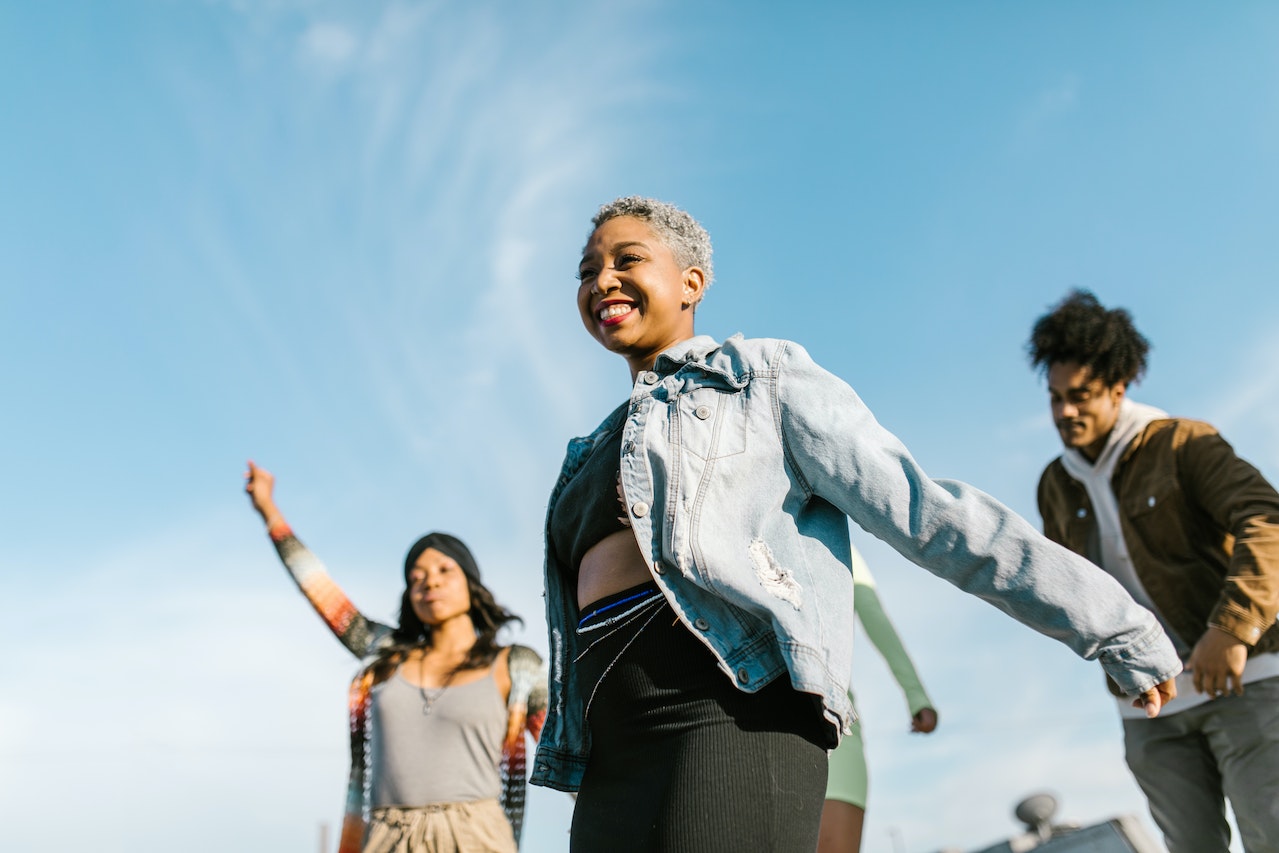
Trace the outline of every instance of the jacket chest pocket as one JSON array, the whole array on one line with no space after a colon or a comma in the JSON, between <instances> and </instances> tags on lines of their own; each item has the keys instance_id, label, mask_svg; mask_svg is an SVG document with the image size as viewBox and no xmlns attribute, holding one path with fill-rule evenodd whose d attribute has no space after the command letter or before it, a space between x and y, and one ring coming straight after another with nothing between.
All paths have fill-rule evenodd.
<instances>
[{"instance_id":1,"label":"jacket chest pocket","mask_svg":"<svg viewBox=\"0 0 1279 853\"><path fill-rule=\"evenodd\" d=\"M1162 477L1125 484L1122 506L1124 514L1134 520L1151 516L1159 516L1175 510L1176 499L1180 492L1180 486L1175 477L1170 475Z\"/></svg>"},{"instance_id":2,"label":"jacket chest pocket","mask_svg":"<svg viewBox=\"0 0 1279 853\"><path fill-rule=\"evenodd\" d=\"M744 453L746 448L747 420L745 392L739 390L722 391L711 388L704 388L678 396L676 401L677 413L675 424L678 434L673 438L683 450L705 460L716 459Z\"/></svg>"},{"instance_id":3,"label":"jacket chest pocket","mask_svg":"<svg viewBox=\"0 0 1279 853\"><path fill-rule=\"evenodd\" d=\"M1174 552L1185 547L1185 522L1179 509L1182 504L1181 486L1175 476L1169 475L1126 485L1121 503L1121 511L1132 528L1141 538L1148 551L1167 554L1170 547Z\"/></svg>"},{"instance_id":4,"label":"jacket chest pocket","mask_svg":"<svg viewBox=\"0 0 1279 853\"><path fill-rule=\"evenodd\" d=\"M1063 521L1061 528L1062 546L1095 562L1099 559L1093 539L1096 524L1091 507L1085 504L1081 504L1072 510L1068 518Z\"/></svg>"}]
</instances>

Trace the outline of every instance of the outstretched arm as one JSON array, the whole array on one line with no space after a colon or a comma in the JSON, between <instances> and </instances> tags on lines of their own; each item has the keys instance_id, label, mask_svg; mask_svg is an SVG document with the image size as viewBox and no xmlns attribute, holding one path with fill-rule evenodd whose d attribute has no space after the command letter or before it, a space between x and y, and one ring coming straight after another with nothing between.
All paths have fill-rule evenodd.
<instances>
[{"instance_id":1,"label":"outstretched arm","mask_svg":"<svg viewBox=\"0 0 1279 853\"><path fill-rule=\"evenodd\" d=\"M882 427L848 385L817 366L797 344L785 343L776 368L777 412L786 450L798 476L809 491L833 504L869 533L885 541L903 556L1045 635L1061 641L1085 659L1099 659L1105 670L1127 695L1148 694L1181 671L1181 660L1153 616L1134 602L1114 579L1081 557L1044 538L1025 521L993 498L966 484L929 478L897 438ZM1147 713L1158 713L1158 698L1147 695Z\"/></svg>"},{"instance_id":2,"label":"outstretched arm","mask_svg":"<svg viewBox=\"0 0 1279 853\"><path fill-rule=\"evenodd\" d=\"M390 641L392 627L365 618L332 579L321 562L292 532L273 499L274 475L249 460L245 487L254 508L261 516L279 556L302 592L333 633L356 657L365 657Z\"/></svg>"},{"instance_id":3,"label":"outstretched arm","mask_svg":"<svg viewBox=\"0 0 1279 853\"><path fill-rule=\"evenodd\" d=\"M858 551L853 547L852 556L855 613L865 629L868 637L883 657L905 695L912 718L911 729L916 732L929 733L937 726L937 713L899 636L884 610L869 568Z\"/></svg>"},{"instance_id":4,"label":"outstretched arm","mask_svg":"<svg viewBox=\"0 0 1279 853\"><path fill-rule=\"evenodd\" d=\"M502 783L501 804L510 822L518 845L522 831L526 788L527 734L536 742L540 735L546 715L547 689L547 668L535 650L523 646L512 645L507 659L510 678L510 693L508 699L508 728L502 751L501 765Z\"/></svg>"}]
</instances>

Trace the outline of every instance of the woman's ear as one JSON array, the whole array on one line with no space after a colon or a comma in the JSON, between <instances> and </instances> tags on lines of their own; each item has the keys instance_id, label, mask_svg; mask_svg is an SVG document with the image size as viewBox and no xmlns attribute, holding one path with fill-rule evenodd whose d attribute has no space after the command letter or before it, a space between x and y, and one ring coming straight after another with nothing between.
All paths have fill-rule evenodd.
<instances>
[{"instance_id":1,"label":"woman's ear","mask_svg":"<svg viewBox=\"0 0 1279 853\"><path fill-rule=\"evenodd\" d=\"M683 274L683 294L682 305L686 308L695 307L701 300L704 294L706 283L705 272L699 267L693 266L686 269Z\"/></svg>"}]
</instances>

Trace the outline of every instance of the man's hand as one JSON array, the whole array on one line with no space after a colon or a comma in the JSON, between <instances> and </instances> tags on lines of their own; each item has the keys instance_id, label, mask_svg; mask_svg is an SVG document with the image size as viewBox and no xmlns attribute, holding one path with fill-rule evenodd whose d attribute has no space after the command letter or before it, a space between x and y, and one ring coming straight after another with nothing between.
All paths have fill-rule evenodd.
<instances>
[{"instance_id":1,"label":"man's hand","mask_svg":"<svg viewBox=\"0 0 1279 853\"><path fill-rule=\"evenodd\" d=\"M1176 696L1175 679L1170 679L1142 693L1132 704L1134 708L1144 708L1147 718L1155 718L1159 713L1161 708Z\"/></svg>"},{"instance_id":2,"label":"man's hand","mask_svg":"<svg viewBox=\"0 0 1279 853\"><path fill-rule=\"evenodd\" d=\"M1247 657L1247 646L1236 638L1218 628L1210 626L1196 644L1186 664L1186 669L1192 672L1195 690L1200 693L1208 693L1214 700L1231 692L1241 696L1244 691L1242 676Z\"/></svg>"}]
</instances>

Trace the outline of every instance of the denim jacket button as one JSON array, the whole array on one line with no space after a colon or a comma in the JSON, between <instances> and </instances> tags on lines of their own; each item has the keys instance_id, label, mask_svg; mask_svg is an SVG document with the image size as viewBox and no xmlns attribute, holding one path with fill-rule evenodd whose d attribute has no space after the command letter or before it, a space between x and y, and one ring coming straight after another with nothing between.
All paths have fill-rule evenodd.
<instances>
[{"instance_id":1,"label":"denim jacket button","mask_svg":"<svg viewBox=\"0 0 1279 853\"><path fill-rule=\"evenodd\" d=\"M646 503L641 501L632 505L631 510L633 515L638 518L643 518L649 513L649 505Z\"/></svg>"},{"instance_id":2,"label":"denim jacket button","mask_svg":"<svg viewBox=\"0 0 1279 853\"><path fill-rule=\"evenodd\" d=\"M698 419L705 420L710 417L711 411L709 407L710 406L702 405L697 407L694 413Z\"/></svg>"},{"instance_id":3,"label":"denim jacket button","mask_svg":"<svg viewBox=\"0 0 1279 853\"><path fill-rule=\"evenodd\" d=\"M646 371L639 377L644 384L652 385L657 383L659 379L658 374L652 371Z\"/></svg>"},{"instance_id":4,"label":"denim jacket button","mask_svg":"<svg viewBox=\"0 0 1279 853\"><path fill-rule=\"evenodd\" d=\"M665 573L666 569L664 563L658 562L654 564L654 572L660 575Z\"/></svg>"},{"instance_id":5,"label":"denim jacket button","mask_svg":"<svg viewBox=\"0 0 1279 853\"><path fill-rule=\"evenodd\" d=\"M707 631L711 625L703 618L697 618L694 622L694 627L700 631Z\"/></svg>"},{"instance_id":6,"label":"denim jacket button","mask_svg":"<svg viewBox=\"0 0 1279 853\"><path fill-rule=\"evenodd\" d=\"M738 681L742 684L748 684L750 681L750 674L744 667L738 669L736 675Z\"/></svg>"}]
</instances>

